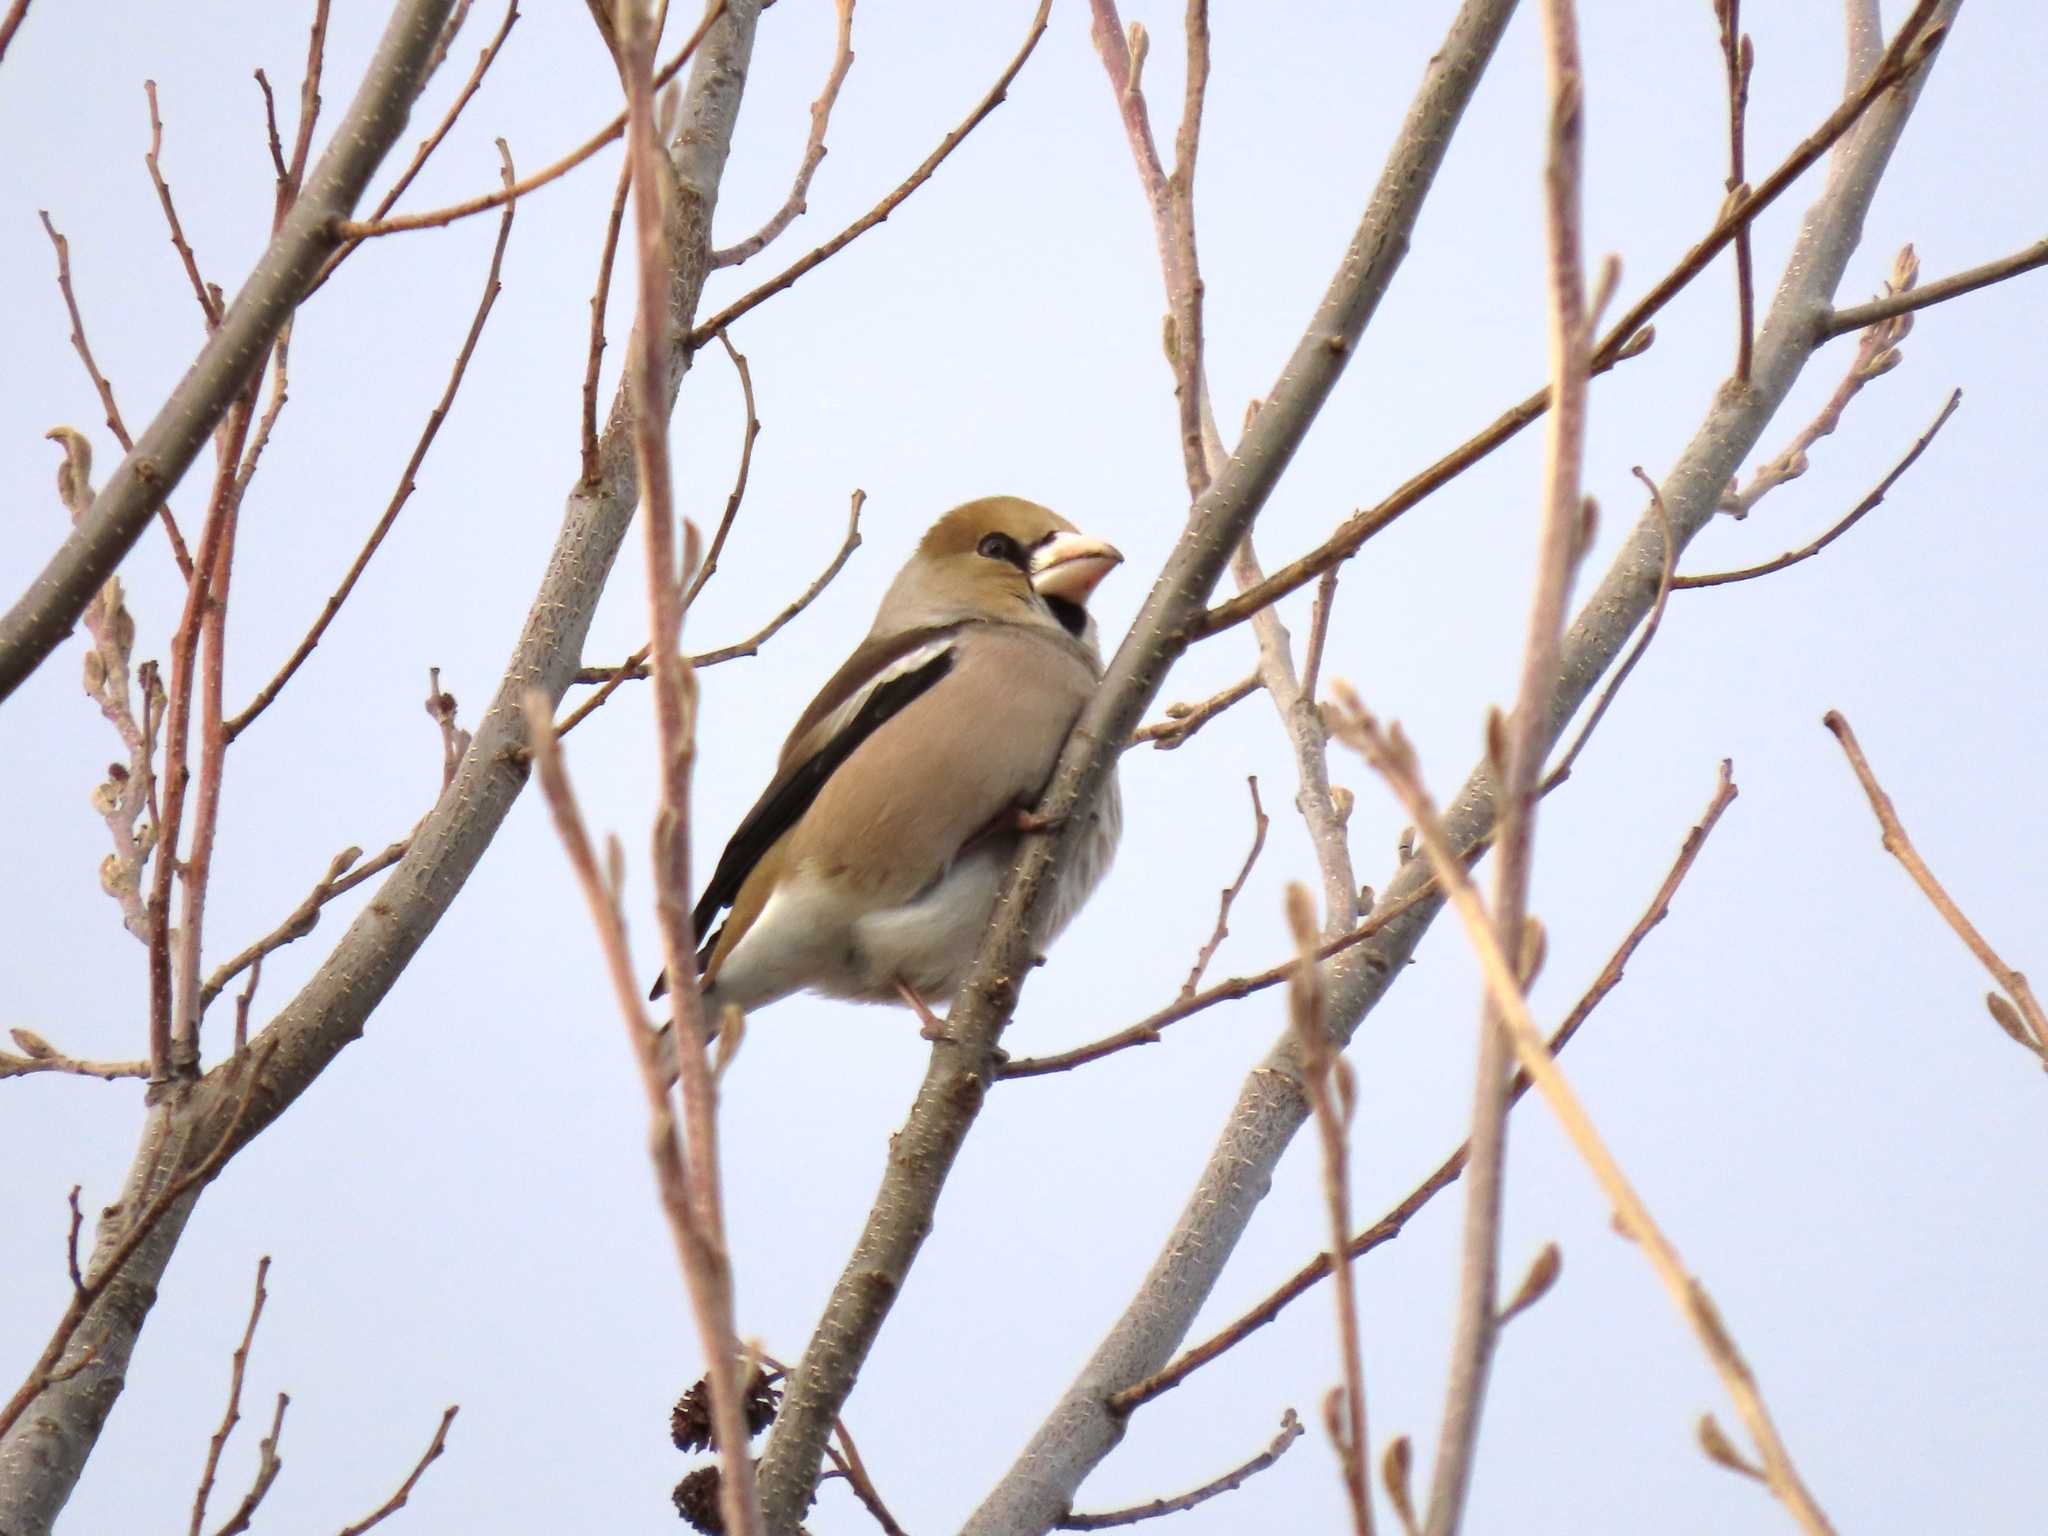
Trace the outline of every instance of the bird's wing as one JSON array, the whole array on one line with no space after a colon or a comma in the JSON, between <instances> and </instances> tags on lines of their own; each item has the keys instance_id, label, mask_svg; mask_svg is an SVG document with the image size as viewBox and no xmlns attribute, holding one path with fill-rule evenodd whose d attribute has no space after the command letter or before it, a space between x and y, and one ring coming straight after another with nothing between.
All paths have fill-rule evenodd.
<instances>
[{"instance_id":1,"label":"bird's wing","mask_svg":"<svg viewBox=\"0 0 2048 1536\"><path fill-rule=\"evenodd\" d=\"M693 926L703 948L700 968L711 947L710 925L721 910L732 905L745 881L773 845L804 815L835 771L875 731L946 676L953 666L957 625L915 631L862 645L830 680L800 718L781 751L777 774L731 837L693 913Z\"/></svg>"},{"instance_id":2,"label":"bird's wing","mask_svg":"<svg viewBox=\"0 0 2048 1536\"><path fill-rule=\"evenodd\" d=\"M1000 623L976 623L963 628L951 645L948 671L869 735L824 784L785 848L790 867L815 873L867 905L886 907L914 900L941 878L965 846L999 827L1006 813L1032 804L1041 792L1069 730L1096 684L1096 669L1084 651L1062 634Z\"/></svg>"}]
</instances>

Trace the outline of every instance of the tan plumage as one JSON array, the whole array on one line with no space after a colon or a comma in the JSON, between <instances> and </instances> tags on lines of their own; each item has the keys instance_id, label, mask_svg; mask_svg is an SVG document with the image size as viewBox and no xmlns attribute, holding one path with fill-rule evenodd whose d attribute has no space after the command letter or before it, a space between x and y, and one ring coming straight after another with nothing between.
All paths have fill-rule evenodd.
<instances>
[{"instance_id":1,"label":"tan plumage","mask_svg":"<svg viewBox=\"0 0 2048 1536\"><path fill-rule=\"evenodd\" d=\"M696 910L710 1016L728 1002L749 1010L801 989L861 1001L899 1001L905 987L928 1004L944 1004L963 981L1021 832L1019 817L1037 801L1071 726L1100 678L1100 662L1085 598L1121 556L1034 502L995 496L958 507L933 526L891 585L867 638L800 717L781 753L775 779L733 836ZM1114 780L1056 895L1053 932L1065 926L1106 870L1121 826Z\"/></svg>"}]
</instances>

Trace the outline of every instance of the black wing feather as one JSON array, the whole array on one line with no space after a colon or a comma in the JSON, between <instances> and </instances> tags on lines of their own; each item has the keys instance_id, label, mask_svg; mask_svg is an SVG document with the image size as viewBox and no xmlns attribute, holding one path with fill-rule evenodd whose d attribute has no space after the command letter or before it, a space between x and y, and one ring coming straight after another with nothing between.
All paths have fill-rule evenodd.
<instances>
[{"instance_id":1,"label":"black wing feather","mask_svg":"<svg viewBox=\"0 0 2048 1536\"><path fill-rule=\"evenodd\" d=\"M891 678L874 688L853 718L815 753L777 779L736 829L693 913L693 930L702 936L718 912L731 905L762 856L806 813L834 772L880 727L945 677L954 665L954 649L949 646L924 665ZM699 957L699 970L705 965L716 937L705 938Z\"/></svg>"}]
</instances>

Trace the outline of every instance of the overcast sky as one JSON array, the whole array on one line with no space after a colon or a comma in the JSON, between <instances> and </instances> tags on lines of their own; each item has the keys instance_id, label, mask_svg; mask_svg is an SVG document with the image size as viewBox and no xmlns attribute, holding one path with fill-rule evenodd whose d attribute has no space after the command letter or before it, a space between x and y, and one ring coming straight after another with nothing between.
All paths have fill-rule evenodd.
<instances>
[{"instance_id":1,"label":"overcast sky","mask_svg":"<svg viewBox=\"0 0 2048 1536\"><path fill-rule=\"evenodd\" d=\"M2048 968L2040 444L2048 277L2024 279L1925 313L1893 370L1746 523L1722 519L1692 549L1694 570L1746 564L1805 542L1838 518L1906 451L1953 387L1966 399L1884 506L1821 558L1766 581L1684 594L1568 786L1545 804L1535 903L1550 929L1537 1012L1554 1019L1637 916L1732 756L1741 793L1676 904L1563 1065L1760 1376L1810 1486L1844 1531L2038 1529L2044 1083L1984 1014L1982 973L1883 850L1822 713L1853 720L1927 858L2010 961ZM621 1030L554 834L535 796L521 804L367 1034L205 1195L162 1289L117 1408L63 1527L77 1533L181 1524L226 1387L259 1255L271 1254L270 1298L223 1478L225 1509L240 1496L275 1392L290 1392L269 1530L337 1529L381 1501L460 1402L447 1453L398 1519L417 1531L673 1528L667 1489L692 1463L667 1445L667 1409L699 1371ZM764 429L745 514L692 617L699 646L757 628L823 565L856 487L868 492L866 543L842 578L759 658L707 671L696 813L706 860L760 788L787 725L861 632L915 536L942 510L982 494L1027 495L1121 546L1095 605L1106 637L1119 636L1174 536L1185 505L1150 228L1078 0L1056 9L1010 99L898 214L733 332L752 364ZM401 837L439 783L441 745L422 707L429 664L471 717L492 691L575 476L586 325L615 153L521 204L503 294L417 494L327 641L234 751L210 908L208 965L272 928L342 848ZM271 216L260 65L288 112L305 47L301 7L43 1L0 66L0 595L10 602L57 543L46 428L86 429L109 468L118 454L72 352L39 208L70 238L76 279L100 363L140 429L201 338L143 166L146 77L158 83L165 163L198 258L231 289L260 252ZM1078 1073L1000 1087L963 1154L938 1223L846 1412L897 1517L918 1536L953 1529L1007 1465L1119 1311L1198 1171L1243 1076L1284 1025L1276 992ZM1563 1246L1556 1292L1507 1332L1484 1424L1471 1530L1527 1533L1789 1529L1759 1488L1707 1463L1692 1426L1705 1410L1733 1424L1713 1373L1605 1203L1534 1102L1516 1114L1503 1265L1511 1276L1549 1239ZM1540 380L1543 364L1538 30L1511 27L1364 346L1258 528L1273 564L1376 499ZM1450 8L1447 4L1218 6L1199 211L1218 416L1265 392L1326 281ZM362 251L299 318L290 404L243 518L226 692L233 709L267 680L382 510L472 313L494 231L488 219ZM1279 891L1313 875L1270 708L1254 698L1177 754L1134 753L1121 862L1088 912L1034 978L1006 1044L1018 1054L1096 1037L1176 991L1250 834L1244 777L1257 773L1273 837L1212 973L1244 973L1282 956ZM797 999L754 1020L728 1081L724 1129L742 1328L792 1358L803 1348L924 1066L914 1020L900 1012ZM1414 736L1433 783L1448 790L1472 759L1487 707L1512 689L1529 579L1541 446L1531 433L1405 518L1346 569L1326 666ZM71 641L0 711L0 1015L84 1057L141 1053L146 981L96 873L107 832L87 798L116 744L80 687ZM1845 300L1872 294L1908 240L1931 277L2041 237L2048 136L2041 134L2038 6L1981 0L1965 9L1881 190ZM1618 253L1632 297L1707 228L1723 198L1725 105L1708 3L1584 6L1591 251ZM1081 1506L1115 1507L1195 1485L1245 1459L1292 1405L1310 1436L1245 1490L1176 1518L1182 1532L1337 1528L1345 1518L1318 1405L1338 1374L1329 1294L1317 1291L1225 1361L1138 1415ZM739 273L719 273L706 303L721 303L873 204L966 113L1022 36L1029 7L870 0L809 212L783 243ZM0 1085L0 1360L24 1371L59 1316L67 1190L110 1200L134 1150L135 1086L45 1076ZM1354 1177L1363 1226L1437 1163L1463 1133L1478 986L1462 938L1441 923L1352 1052L1361 1088ZM533 5L479 98L406 205L423 208L496 185L493 138L533 169L584 139L616 110L616 82L582 6ZM1605 507L1596 571L1641 509L1630 465L1661 473L1729 370L1734 280L1724 260L1658 319L1648 355L1594 386L1587 490ZM1410 1433L1426 1474L1450 1333L1460 1201L1442 1200L1359 1270L1372 1432ZM719 216L725 241L782 200L829 59L831 10L787 0L764 19ZM1751 166L1768 167L1827 113L1842 78L1839 6L1756 6ZM636 942L651 975L644 832L655 793L652 718L628 688L568 744L592 819L624 838ZM1282 1167L1198 1330L1205 1333L1269 1290L1325 1239L1308 1139ZM731 368L708 354L690 375L673 442L686 509L701 520L723 507L742 422ZM1338 753L1361 878L1383 885L1404 817L1366 769ZM175 614L172 564L159 534L122 567L147 655L161 655ZM366 61L383 6L337 6L329 36L325 132ZM644 636L634 538L591 635L588 660L614 659ZM362 898L265 966L259 1023L291 997ZM1179 15L1168 5L1132 5L1156 34L1145 82L1169 127L1178 97ZM1199 646L1167 684L1192 699L1244 674L1244 631ZM1810 368L1764 444L1768 453L1815 412L1848 364L1850 340ZM1758 222L1759 287L1768 290L1813 183ZM498 17L480 4L421 116L438 115ZM829 1484L811 1523L858 1532L867 1516ZM189 531L200 519L196 482L173 498Z\"/></svg>"}]
</instances>

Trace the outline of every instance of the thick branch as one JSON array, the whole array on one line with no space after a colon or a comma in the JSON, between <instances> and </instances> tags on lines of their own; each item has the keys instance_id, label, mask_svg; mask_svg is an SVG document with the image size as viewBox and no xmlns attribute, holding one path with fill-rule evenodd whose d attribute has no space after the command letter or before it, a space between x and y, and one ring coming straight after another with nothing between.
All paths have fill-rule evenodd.
<instances>
[{"instance_id":1,"label":"thick branch","mask_svg":"<svg viewBox=\"0 0 2048 1536\"><path fill-rule=\"evenodd\" d=\"M991 1080L996 1042L1040 947L1054 869L1067 844L1082 833L1119 749L1162 684L1231 551L1247 531L1340 375L1407 248L1409 233L1456 125L1512 7L1507 0L1467 0L1444 50L1431 62L1404 132L1318 310L1232 458L1196 505L1183 534L1063 753L1040 810L1057 822L1056 833L1027 838L975 966L949 1013L948 1040L938 1043L861 1239L796 1370L761 1470L771 1532L793 1531L814 1488L829 1428L878 1332L931 1223L941 1187ZM968 1531L1045 1529L1071 1506L1078 1462L1033 1452L1024 1456L1022 1487L983 1506Z\"/></svg>"},{"instance_id":2,"label":"thick branch","mask_svg":"<svg viewBox=\"0 0 2048 1536\"><path fill-rule=\"evenodd\" d=\"M176 484L260 363L336 242L330 224L350 211L401 131L452 0L400 0L350 107L306 186L192 367L95 499L92 509L0 623L0 702L72 631L87 603L128 552L170 488Z\"/></svg>"},{"instance_id":3,"label":"thick branch","mask_svg":"<svg viewBox=\"0 0 2048 1536\"><path fill-rule=\"evenodd\" d=\"M355 1038L454 900L527 780L523 702L530 688L558 700L575 668L594 607L638 501L629 409L616 402L600 447L600 478L570 491L560 534L504 676L453 782L416 832L405 856L311 981L266 1028L250 1054L228 1060L152 1114L122 1201L144 1201L183 1166L185 1145L206 1146L206 1128L232 1122L229 1156L274 1121ZM14 1536L44 1536L74 1485L121 1388L128 1362L196 1191L187 1191L124 1268L107 1301L88 1319L97 1357L68 1381L39 1395L32 1412L0 1441L0 1526ZM672 152L676 194L669 212L676 274L665 335L686 332L707 267L710 222L751 55L756 10L750 0L726 0L723 16L696 58ZM234 1121L236 1068L253 1057L262 1068L247 1115ZM688 358L670 350L664 400L671 407ZM103 1227L99 1246L104 1252L119 1235Z\"/></svg>"},{"instance_id":4,"label":"thick branch","mask_svg":"<svg viewBox=\"0 0 2048 1536\"><path fill-rule=\"evenodd\" d=\"M1158 1371L1176 1349L1270 1185L1275 1167L1307 1113L1296 1050L1283 1038L1251 1074L1224 1120L1225 1128L1153 1267L1104 1341L968 1529L978 1534L1038 1528L1122 1436L1123 1422L1104 1407L1106 1398ZM1719 497L1812 354L1814 327L1859 240L1864 215L1913 106L1923 74L1917 70L1876 104L1811 210L1758 337L1751 389L1718 394L1703 424L1661 485L1681 548L1713 515ZM1554 743L1655 602L1666 553L1661 525L1644 517L1566 635L1544 739ZM1348 1039L1404 967L1440 906L1432 896L1330 964L1330 1027ZM1451 803L1446 818L1454 845L1466 852L1484 844L1494 823L1493 778L1482 765ZM1430 875L1424 861L1410 861L1382 893L1378 910L1409 900ZM1918 18L1945 26L1960 0L1953 0Z\"/></svg>"}]
</instances>

